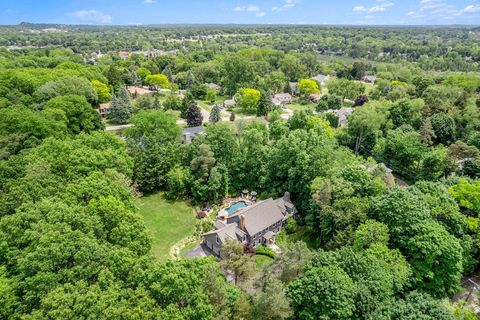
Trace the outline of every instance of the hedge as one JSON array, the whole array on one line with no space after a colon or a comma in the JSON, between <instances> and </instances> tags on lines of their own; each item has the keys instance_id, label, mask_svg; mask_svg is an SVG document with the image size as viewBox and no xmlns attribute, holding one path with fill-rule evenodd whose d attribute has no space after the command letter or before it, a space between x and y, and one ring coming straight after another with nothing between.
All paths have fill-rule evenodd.
<instances>
[{"instance_id":1,"label":"hedge","mask_svg":"<svg viewBox=\"0 0 480 320\"><path fill-rule=\"evenodd\" d=\"M264 246L260 246L255 248L255 253L259 255L264 255L269 257L273 259L275 258L275 252L270 248Z\"/></svg>"}]
</instances>

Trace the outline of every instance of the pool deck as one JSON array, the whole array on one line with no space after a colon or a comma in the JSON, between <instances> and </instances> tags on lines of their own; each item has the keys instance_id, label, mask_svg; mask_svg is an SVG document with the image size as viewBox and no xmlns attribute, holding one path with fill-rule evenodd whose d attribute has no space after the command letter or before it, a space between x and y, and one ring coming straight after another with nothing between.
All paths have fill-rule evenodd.
<instances>
[{"instance_id":1,"label":"pool deck","mask_svg":"<svg viewBox=\"0 0 480 320\"><path fill-rule=\"evenodd\" d=\"M239 211L249 207L250 206L254 203L252 200L246 199L242 197L239 197L235 198L231 198L227 205L218 212L217 217L217 218L224 217L224 216L228 217ZM244 202L246 205L232 212L228 212L227 209L239 202Z\"/></svg>"}]
</instances>

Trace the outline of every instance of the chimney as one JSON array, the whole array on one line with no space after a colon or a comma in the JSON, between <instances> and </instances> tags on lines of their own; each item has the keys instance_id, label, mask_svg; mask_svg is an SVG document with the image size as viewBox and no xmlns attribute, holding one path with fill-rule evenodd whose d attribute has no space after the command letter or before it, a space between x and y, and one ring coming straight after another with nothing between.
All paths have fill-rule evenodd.
<instances>
[{"instance_id":1,"label":"chimney","mask_svg":"<svg viewBox=\"0 0 480 320\"><path fill-rule=\"evenodd\" d=\"M240 229L244 231L246 231L245 228L245 216L244 214L240 214L240 222L239 226L240 224Z\"/></svg>"},{"instance_id":2,"label":"chimney","mask_svg":"<svg viewBox=\"0 0 480 320\"><path fill-rule=\"evenodd\" d=\"M285 201L291 203L290 194L287 190L284 194L283 199Z\"/></svg>"}]
</instances>

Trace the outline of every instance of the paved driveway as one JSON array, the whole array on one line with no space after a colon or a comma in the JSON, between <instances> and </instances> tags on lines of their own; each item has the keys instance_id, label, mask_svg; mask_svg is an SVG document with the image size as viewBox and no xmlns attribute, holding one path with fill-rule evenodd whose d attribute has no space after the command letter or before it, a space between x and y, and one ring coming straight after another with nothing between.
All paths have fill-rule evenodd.
<instances>
[{"instance_id":1,"label":"paved driveway","mask_svg":"<svg viewBox=\"0 0 480 320\"><path fill-rule=\"evenodd\" d=\"M206 257L214 254L212 252L205 244L202 243L195 247L195 248L184 254L185 257L190 258L197 258Z\"/></svg>"}]
</instances>

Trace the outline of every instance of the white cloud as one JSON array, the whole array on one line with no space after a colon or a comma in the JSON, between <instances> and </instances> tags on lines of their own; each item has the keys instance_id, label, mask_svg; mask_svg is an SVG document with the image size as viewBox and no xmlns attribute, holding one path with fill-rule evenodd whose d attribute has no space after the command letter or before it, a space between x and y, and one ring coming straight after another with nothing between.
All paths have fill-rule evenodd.
<instances>
[{"instance_id":1,"label":"white cloud","mask_svg":"<svg viewBox=\"0 0 480 320\"><path fill-rule=\"evenodd\" d=\"M478 11L480 11L480 5L469 5L465 7L462 11L464 13L474 13Z\"/></svg>"},{"instance_id":2,"label":"white cloud","mask_svg":"<svg viewBox=\"0 0 480 320\"><path fill-rule=\"evenodd\" d=\"M371 7L368 11L370 13L376 13L383 12L387 9L386 8L379 6L373 6L375 7Z\"/></svg>"},{"instance_id":3,"label":"white cloud","mask_svg":"<svg viewBox=\"0 0 480 320\"><path fill-rule=\"evenodd\" d=\"M86 22L103 23L109 23L113 20L112 19L111 15L106 14L96 10L81 10L77 11L74 11L72 15L77 18L81 20Z\"/></svg>"},{"instance_id":4,"label":"white cloud","mask_svg":"<svg viewBox=\"0 0 480 320\"><path fill-rule=\"evenodd\" d=\"M447 3L443 0L421 0L420 3L420 11L426 11L433 15L454 14L458 13L458 11L455 5L451 5Z\"/></svg>"},{"instance_id":5,"label":"white cloud","mask_svg":"<svg viewBox=\"0 0 480 320\"><path fill-rule=\"evenodd\" d=\"M260 7L256 5L250 5L246 6L238 6L234 8L234 11L241 12L248 12L255 13L257 17L263 17L267 14L265 12L261 11Z\"/></svg>"},{"instance_id":6,"label":"white cloud","mask_svg":"<svg viewBox=\"0 0 480 320\"><path fill-rule=\"evenodd\" d=\"M255 5L250 5L248 6L238 6L234 8L235 11L240 12L260 12L260 10L259 6Z\"/></svg>"},{"instance_id":7,"label":"white cloud","mask_svg":"<svg viewBox=\"0 0 480 320\"><path fill-rule=\"evenodd\" d=\"M281 11L286 10L292 8L301 3L301 1L299 0L284 0L283 4L279 6L276 6L272 7L272 11Z\"/></svg>"},{"instance_id":8,"label":"white cloud","mask_svg":"<svg viewBox=\"0 0 480 320\"><path fill-rule=\"evenodd\" d=\"M367 8L365 6L361 5L357 6L356 5L353 9L353 11L358 12L363 12L367 10Z\"/></svg>"},{"instance_id":9,"label":"white cloud","mask_svg":"<svg viewBox=\"0 0 480 320\"><path fill-rule=\"evenodd\" d=\"M424 15L414 11L411 11L407 13L407 16L411 18L417 19L419 18L423 18L426 16Z\"/></svg>"},{"instance_id":10,"label":"white cloud","mask_svg":"<svg viewBox=\"0 0 480 320\"><path fill-rule=\"evenodd\" d=\"M388 10L386 9L395 5L396 4L392 2L387 0L377 0L378 4L369 8L366 7L362 5L355 6L353 9L354 12L363 12L367 11L371 14L376 13L380 13Z\"/></svg>"},{"instance_id":11,"label":"white cloud","mask_svg":"<svg viewBox=\"0 0 480 320\"><path fill-rule=\"evenodd\" d=\"M152 4L156 3L156 0L144 0L144 3L147 4Z\"/></svg>"},{"instance_id":12,"label":"white cloud","mask_svg":"<svg viewBox=\"0 0 480 320\"><path fill-rule=\"evenodd\" d=\"M467 14L474 14L480 11L480 5L466 5L463 9L459 8L455 5L450 4L445 1L447 0L420 0L419 4L421 12L425 12L429 16L440 18L450 19L454 17L458 17Z\"/></svg>"}]
</instances>

